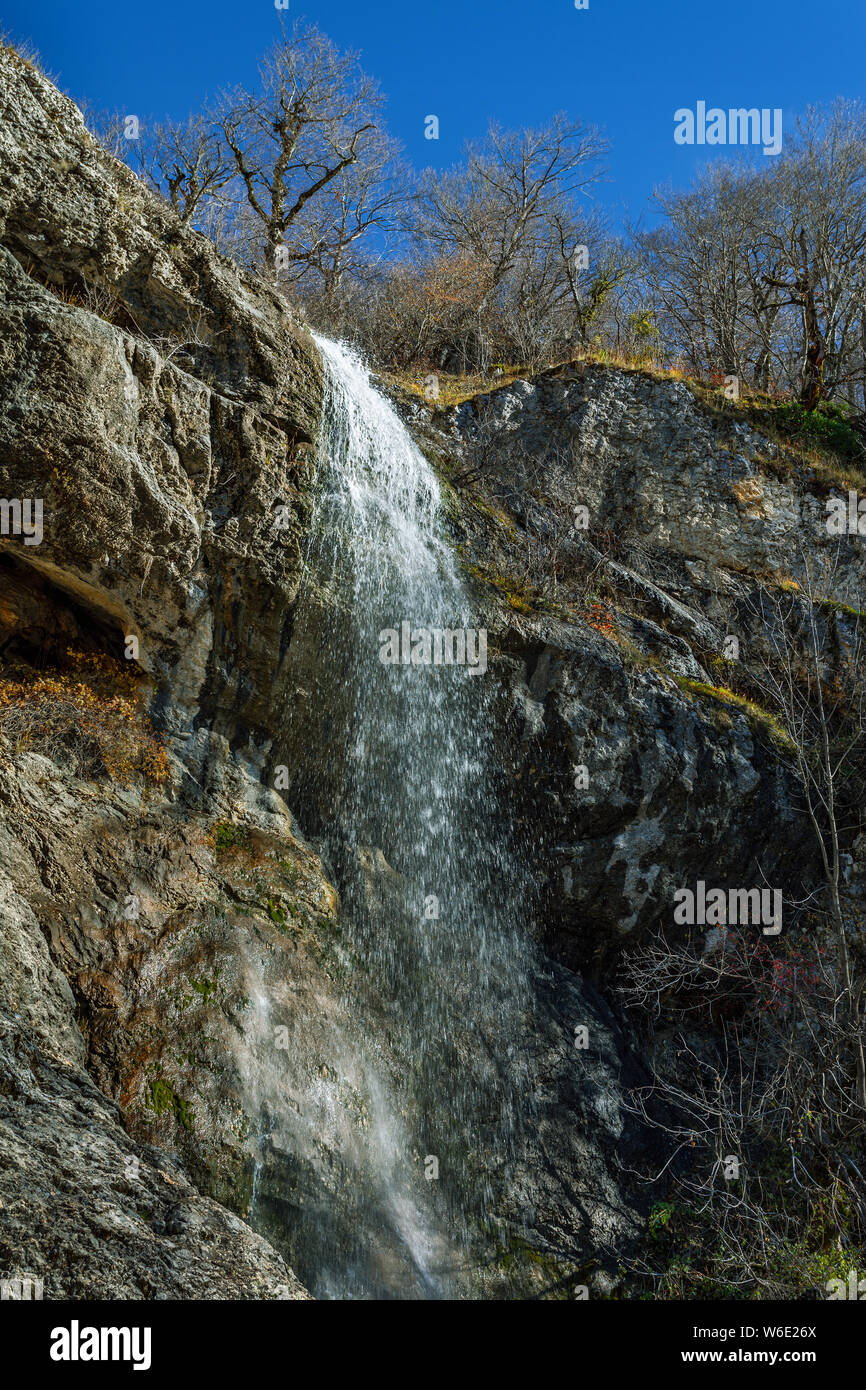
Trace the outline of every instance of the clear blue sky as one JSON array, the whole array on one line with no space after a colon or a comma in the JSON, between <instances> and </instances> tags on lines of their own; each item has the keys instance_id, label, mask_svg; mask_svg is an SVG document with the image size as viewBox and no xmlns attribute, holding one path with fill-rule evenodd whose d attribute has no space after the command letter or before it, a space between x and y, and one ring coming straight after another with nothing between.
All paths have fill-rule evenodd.
<instances>
[{"instance_id":1,"label":"clear blue sky","mask_svg":"<svg viewBox=\"0 0 866 1390\"><path fill-rule=\"evenodd\" d=\"M311 19L341 46L356 49L388 98L388 122L415 165L447 165L457 158L465 138L482 135L491 117L510 127L540 123L560 109L603 126L612 142L611 180L596 192L618 221L625 209L639 216L655 183L685 183L706 151L673 144L674 109L704 100L708 106L781 107L786 123L809 102L866 95L866 5L860 0L701 0L589 0L589 10L577 11L572 0L296 0L282 13L267 0L0 0L0 26L14 41L29 37L62 87L76 99L134 114L179 117L225 85L254 82L258 58L276 33L280 14ZM440 141L424 140L424 116L440 117ZM728 158L723 148L711 157Z\"/></svg>"}]
</instances>

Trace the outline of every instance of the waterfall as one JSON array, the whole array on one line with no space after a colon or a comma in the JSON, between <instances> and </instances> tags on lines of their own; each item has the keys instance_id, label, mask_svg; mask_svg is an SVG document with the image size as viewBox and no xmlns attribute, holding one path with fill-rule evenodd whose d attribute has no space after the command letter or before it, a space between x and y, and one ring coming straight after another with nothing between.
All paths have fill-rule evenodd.
<instances>
[{"instance_id":1,"label":"waterfall","mask_svg":"<svg viewBox=\"0 0 866 1390\"><path fill-rule=\"evenodd\" d=\"M398 1297L445 1295L517 1153L531 1089L521 1046L522 1021L530 1002L529 883L503 810L501 761L493 750L497 682L486 666L486 641L445 529L441 490L432 468L357 356L345 347L317 337L327 374L319 454L320 477L304 585L298 602L289 655L303 673L303 687L285 715L293 776L290 800L332 867L339 886L351 965L345 985L344 1022L330 1029L331 1065L371 1097L363 1136L345 1127L340 1147L353 1150L344 1186L355 1184L353 1228L362 1239L406 1245L408 1264L396 1257L376 1291ZM324 1292L344 1296L372 1291L358 1248L349 1258L316 1230L314 1221L296 1237L306 1248L298 1257Z\"/></svg>"}]
</instances>

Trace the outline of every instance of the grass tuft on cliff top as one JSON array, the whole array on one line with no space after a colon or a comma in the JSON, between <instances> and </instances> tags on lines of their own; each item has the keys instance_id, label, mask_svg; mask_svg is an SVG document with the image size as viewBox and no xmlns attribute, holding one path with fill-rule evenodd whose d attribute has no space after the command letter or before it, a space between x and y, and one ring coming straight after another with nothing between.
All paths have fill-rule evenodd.
<instances>
[{"instance_id":1,"label":"grass tuft on cliff top","mask_svg":"<svg viewBox=\"0 0 866 1390\"><path fill-rule=\"evenodd\" d=\"M686 677L675 676L676 685L686 693L718 702L735 708L744 714L754 731L766 735L779 751L791 753L796 752L796 746L788 731L772 713L756 702L723 686L716 686Z\"/></svg>"}]
</instances>

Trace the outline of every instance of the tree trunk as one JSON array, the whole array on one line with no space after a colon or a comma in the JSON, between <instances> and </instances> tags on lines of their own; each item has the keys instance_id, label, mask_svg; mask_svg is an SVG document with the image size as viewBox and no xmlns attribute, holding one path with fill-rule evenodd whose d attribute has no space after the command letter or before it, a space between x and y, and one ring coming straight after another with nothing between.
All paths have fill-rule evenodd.
<instances>
[{"instance_id":1,"label":"tree trunk","mask_svg":"<svg viewBox=\"0 0 866 1390\"><path fill-rule=\"evenodd\" d=\"M809 273L805 233L801 228L799 239L802 258L802 273L798 286L803 307L803 318L806 344L800 402L807 410L814 410L820 402L823 390L823 377L825 354L825 344L821 330L815 298L813 276Z\"/></svg>"}]
</instances>

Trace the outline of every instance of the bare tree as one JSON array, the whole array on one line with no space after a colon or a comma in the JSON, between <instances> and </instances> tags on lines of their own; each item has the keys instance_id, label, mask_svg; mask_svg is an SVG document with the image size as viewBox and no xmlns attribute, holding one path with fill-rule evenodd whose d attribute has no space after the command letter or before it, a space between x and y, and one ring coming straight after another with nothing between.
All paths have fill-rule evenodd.
<instances>
[{"instance_id":1,"label":"bare tree","mask_svg":"<svg viewBox=\"0 0 866 1390\"><path fill-rule=\"evenodd\" d=\"M771 216L764 214L762 232L782 269L763 274L765 284L776 291L778 308L794 307L801 315L802 337L799 366L801 403L811 410L847 377L847 357L862 316L866 249L866 112L860 104L838 102L828 111L812 108L800 119L785 154L767 182L776 195L770 199Z\"/></svg>"},{"instance_id":2,"label":"bare tree","mask_svg":"<svg viewBox=\"0 0 866 1390\"><path fill-rule=\"evenodd\" d=\"M613 292L624 284L629 272L629 258L623 246L610 236L603 218L598 214L592 214L577 223L560 209L554 209L551 218L551 231L557 248L560 273L559 305L563 309L569 337L576 336L577 344L584 350L589 344L591 330L597 328Z\"/></svg>"},{"instance_id":3,"label":"bare tree","mask_svg":"<svg viewBox=\"0 0 866 1390\"><path fill-rule=\"evenodd\" d=\"M182 222L190 222L199 212L206 201L213 201L223 194L235 174L233 166L225 157L212 116L206 110L179 123L168 120L148 127L140 143L139 165L144 176L156 190L166 197Z\"/></svg>"},{"instance_id":4,"label":"bare tree","mask_svg":"<svg viewBox=\"0 0 866 1390\"><path fill-rule=\"evenodd\" d=\"M135 123L138 127L138 134L131 139L130 126L130 116L119 110L110 111L93 106L89 101L82 101L81 108L87 128L103 148L115 157L128 165L141 176L140 142L141 130L141 123L136 119ZM143 125L146 132L147 123Z\"/></svg>"},{"instance_id":5,"label":"bare tree","mask_svg":"<svg viewBox=\"0 0 866 1390\"><path fill-rule=\"evenodd\" d=\"M719 371L744 375L744 349L747 338L747 285L744 252L747 207L743 197L749 185L748 175L726 167L711 166L701 173L689 191L657 190L653 200L667 221L652 233L636 235L666 334L675 352L684 354L693 372Z\"/></svg>"},{"instance_id":6,"label":"bare tree","mask_svg":"<svg viewBox=\"0 0 866 1390\"><path fill-rule=\"evenodd\" d=\"M802 787L806 812L818 845L837 951L841 1004L850 1021L854 1039L854 1093L862 1114L866 1117L866 1065L860 1020L860 1003L866 978L854 980L841 897L844 818L846 803L843 795L851 778L862 777L863 738L866 733L866 655L856 608L847 621L834 600L835 584L842 570L838 560L820 575L813 560L803 552L800 558L801 581L793 589L762 589L752 607L766 640L756 642L757 684L782 719L789 734Z\"/></svg>"},{"instance_id":7,"label":"bare tree","mask_svg":"<svg viewBox=\"0 0 866 1390\"><path fill-rule=\"evenodd\" d=\"M407 177L401 163L399 147L386 133L376 128L367 141L363 158L349 164L309 203L287 232L288 266L289 279L296 282L306 281L307 298L315 300L326 315L332 318L348 276L360 279L367 275L370 262L361 243L374 231L388 239L397 231L400 215L408 196Z\"/></svg>"},{"instance_id":8,"label":"bare tree","mask_svg":"<svg viewBox=\"0 0 866 1390\"><path fill-rule=\"evenodd\" d=\"M866 406L863 363L864 265L866 246L866 109L861 102L839 102L828 108L809 108L797 122L781 156L770 164L710 164L700 172L690 189L657 191L654 201L666 220L651 232L633 234L668 356L683 355L694 374L730 372L768 392L776 384L794 392L808 411L835 395Z\"/></svg>"},{"instance_id":9,"label":"bare tree","mask_svg":"<svg viewBox=\"0 0 866 1390\"><path fill-rule=\"evenodd\" d=\"M479 308L474 328L481 365L486 364L484 312L493 309L508 278L533 263L541 265L538 254L548 235L553 206L569 206L600 177L599 162L607 144L596 128L558 116L543 128L511 133L492 126L484 143L468 146L465 163L446 174L429 172L423 177L417 207L416 236L428 252L439 258L468 258L484 267L489 289Z\"/></svg>"},{"instance_id":10,"label":"bare tree","mask_svg":"<svg viewBox=\"0 0 866 1390\"><path fill-rule=\"evenodd\" d=\"M286 243L288 229L303 215L308 205L347 169L365 156L375 130L373 115L382 104L375 83L362 72L354 54L341 52L317 28L296 23L290 35L285 32L260 67L260 88L253 93L240 88L224 97L219 118L221 135L249 205L261 225L270 252Z\"/></svg>"},{"instance_id":11,"label":"bare tree","mask_svg":"<svg viewBox=\"0 0 866 1390\"><path fill-rule=\"evenodd\" d=\"M643 1052L652 1079L629 1093L628 1106L646 1126L665 1135L667 1154L661 1167L640 1176L666 1185L665 1216L678 1209L703 1224L708 1240L695 1279L714 1277L729 1286L763 1290L771 1296L789 1296L815 1284L815 1261L809 1242L832 1243L841 1252L866 1230L861 1171L862 1125L851 1093L849 1059L857 1031L838 1007L839 977L833 957L807 936L766 941L722 925L696 941L672 941L662 931L627 957L619 996L645 1034Z\"/></svg>"},{"instance_id":12,"label":"bare tree","mask_svg":"<svg viewBox=\"0 0 866 1390\"><path fill-rule=\"evenodd\" d=\"M205 210L208 204L225 201L225 189L235 175L234 166L224 158L212 113L206 108L182 122L144 120L136 123L136 134L131 136L128 130L130 117L121 111L105 112L87 108L85 114L87 125L105 149L124 162L157 193L170 203L182 222L187 223Z\"/></svg>"}]
</instances>

